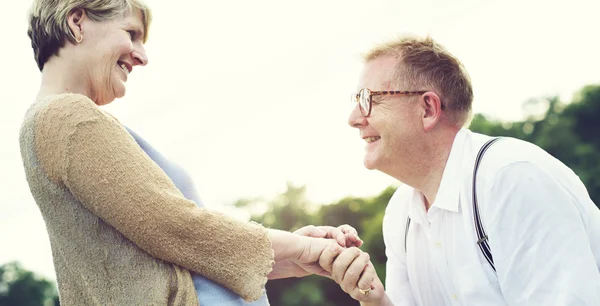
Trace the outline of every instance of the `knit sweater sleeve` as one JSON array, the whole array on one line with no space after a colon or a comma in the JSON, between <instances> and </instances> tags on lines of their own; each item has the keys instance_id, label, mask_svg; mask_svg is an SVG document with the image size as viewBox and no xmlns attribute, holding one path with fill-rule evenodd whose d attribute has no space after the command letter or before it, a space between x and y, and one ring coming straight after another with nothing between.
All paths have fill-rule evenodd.
<instances>
[{"instance_id":1,"label":"knit sweater sleeve","mask_svg":"<svg viewBox=\"0 0 600 306\"><path fill-rule=\"evenodd\" d=\"M50 104L40 113L36 130L36 146L39 152L41 164L57 183L64 185L84 206L152 256L187 268L227 287L248 301L258 299L261 295L273 262L273 251L265 229L258 224L241 222L222 214L199 208L192 202L185 199L165 173L143 152L122 125L102 111L90 99L77 95L66 95Z\"/></svg>"}]
</instances>

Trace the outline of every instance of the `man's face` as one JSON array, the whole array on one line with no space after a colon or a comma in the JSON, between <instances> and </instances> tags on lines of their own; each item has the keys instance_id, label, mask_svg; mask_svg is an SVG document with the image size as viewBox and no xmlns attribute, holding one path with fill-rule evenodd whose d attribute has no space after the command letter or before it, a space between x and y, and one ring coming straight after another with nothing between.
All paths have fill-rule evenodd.
<instances>
[{"instance_id":1,"label":"man's face","mask_svg":"<svg viewBox=\"0 0 600 306\"><path fill-rule=\"evenodd\" d=\"M372 102L371 113L369 117L363 117L357 104L352 111L348 121L349 125L359 129L360 136L365 142L365 151L364 164L366 168L379 170L390 175L398 169L404 169L414 158L414 149L413 142L418 140L418 135L422 134L423 129L419 119L418 102L419 96L386 96L372 96ZM368 62L364 65L357 89L367 88L372 91L401 90L416 90L413 88L399 88L398 81L393 77L397 61L394 57L382 57Z\"/></svg>"}]
</instances>

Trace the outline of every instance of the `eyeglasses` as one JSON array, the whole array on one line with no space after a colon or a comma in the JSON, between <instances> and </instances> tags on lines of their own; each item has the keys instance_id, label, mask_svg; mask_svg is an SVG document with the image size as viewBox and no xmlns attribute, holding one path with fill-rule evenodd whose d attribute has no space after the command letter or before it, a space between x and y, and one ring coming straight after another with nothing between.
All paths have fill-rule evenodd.
<instances>
[{"instance_id":1,"label":"eyeglasses","mask_svg":"<svg viewBox=\"0 0 600 306\"><path fill-rule=\"evenodd\" d=\"M352 94L352 103L358 103L360 108L361 114L365 117L370 116L372 105L372 96L381 95L422 95L428 91L372 91L367 88L363 88L356 94Z\"/></svg>"}]
</instances>

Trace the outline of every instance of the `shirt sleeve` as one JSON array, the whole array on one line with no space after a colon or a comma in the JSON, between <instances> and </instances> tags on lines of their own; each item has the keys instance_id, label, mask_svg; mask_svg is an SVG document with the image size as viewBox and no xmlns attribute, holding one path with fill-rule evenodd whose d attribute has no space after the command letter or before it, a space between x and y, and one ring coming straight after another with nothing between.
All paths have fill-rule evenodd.
<instances>
[{"instance_id":1,"label":"shirt sleeve","mask_svg":"<svg viewBox=\"0 0 600 306\"><path fill-rule=\"evenodd\" d=\"M508 305L600 305L600 274L596 264L578 205L571 193L550 174L535 164L528 162L517 162L500 169L489 186L485 194L487 223L485 223L502 293Z\"/></svg>"},{"instance_id":2,"label":"shirt sleeve","mask_svg":"<svg viewBox=\"0 0 600 306\"><path fill-rule=\"evenodd\" d=\"M141 149L120 123L105 114L89 101L77 100L64 102L65 107L58 103L46 111L40 125L40 136L46 144L37 147L49 149L48 143L57 148L64 148L63 152L46 155L56 159L44 162L51 173L56 173L62 184L90 211L109 224L142 249L157 258L176 264L200 274L232 290L248 301L260 298L273 262L273 251L265 228L259 225L235 220L223 214L199 208L191 201L186 200L168 177Z\"/></svg>"},{"instance_id":3,"label":"shirt sleeve","mask_svg":"<svg viewBox=\"0 0 600 306\"><path fill-rule=\"evenodd\" d=\"M416 304L409 281L406 262L406 255L404 247L405 233L407 214L399 211L398 206L407 204L405 203L398 203L399 192L396 192L390 201L383 220L383 237L386 248L385 252L387 257L385 286L386 293L394 305L399 306L411 306Z\"/></svg>"}]
</instances>

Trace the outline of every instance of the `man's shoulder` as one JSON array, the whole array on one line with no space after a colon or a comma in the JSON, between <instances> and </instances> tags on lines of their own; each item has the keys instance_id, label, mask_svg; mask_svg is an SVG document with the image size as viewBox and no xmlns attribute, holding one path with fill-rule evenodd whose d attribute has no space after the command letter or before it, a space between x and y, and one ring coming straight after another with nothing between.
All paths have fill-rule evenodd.
<instances>
[{"instance_id":1,"label":"man's shoulder","mask_svg":"<svg viewBox=\"0 0 600 306\"><path fill-rule=\"evenodd\" d=\"M516 165L525 164L532 164L543 167L563 165L562 163L540 147L532 143L512 137L499 137L498 141L488 148L484 155L482 155L478 170L478 175L485 176L493 175L502 169L509 168ZM472 139L473 153L472 159L476 160L478 151L484 143L494 137L492 137L476 133L472 133Z\"/></svg>"},{"instance_id":2,"label":"man's shoulder","mask_svg":"<svg viewBox=\"0 0 600 306\"><path fill-rule=\"evenodd\" d=\"M566 185L579 185L580 181L576 174L570 168L540 147L532 143L519 139L508 137L501 137L500 140L493 144L485 153L481 160L477 173L477 190L486 190L495 184L498 184L504 181L517 181L529 176L538 177L547 176L557 180ZM470 171L474 171L472 167Z\"/></svg>"}]
</instances>

